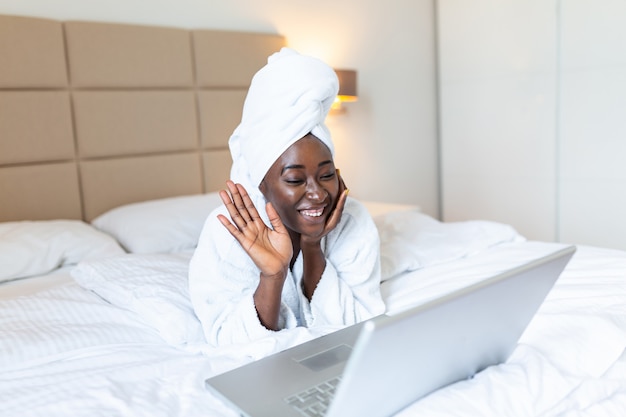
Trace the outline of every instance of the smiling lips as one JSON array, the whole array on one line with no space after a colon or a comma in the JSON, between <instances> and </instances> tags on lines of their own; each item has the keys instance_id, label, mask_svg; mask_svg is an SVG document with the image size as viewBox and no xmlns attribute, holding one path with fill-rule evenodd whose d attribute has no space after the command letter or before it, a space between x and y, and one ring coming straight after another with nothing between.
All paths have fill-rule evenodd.
<instances>
[{"instance_id":1,"label":"smiling lips","mask_svg":"<svg viewBox=\"0 0 626 417\"><path fill-rule=\"evenodd\" d=\"M301 210L300 213L306 216L313 217L318 217L322 215L324 210L323 206L322 208L316 209Z\"/></svg>"}]
</instances>

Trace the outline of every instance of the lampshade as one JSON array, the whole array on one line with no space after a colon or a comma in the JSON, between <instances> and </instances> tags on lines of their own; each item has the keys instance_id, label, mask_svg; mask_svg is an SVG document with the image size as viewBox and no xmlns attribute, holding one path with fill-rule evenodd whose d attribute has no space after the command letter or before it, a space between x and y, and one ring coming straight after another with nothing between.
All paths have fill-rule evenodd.
<instances>
[{"instance_id":1,"label":"lampshade","mask_svg":"<svg viewBox=\"0 0 626 417\"><path fill-rule=\"evenodd\" d=\"M357 101L357 89L356 70L335 69L339 81L339 85L338 100L341 102L350 102Z\"/></svg>"}]
</instances>

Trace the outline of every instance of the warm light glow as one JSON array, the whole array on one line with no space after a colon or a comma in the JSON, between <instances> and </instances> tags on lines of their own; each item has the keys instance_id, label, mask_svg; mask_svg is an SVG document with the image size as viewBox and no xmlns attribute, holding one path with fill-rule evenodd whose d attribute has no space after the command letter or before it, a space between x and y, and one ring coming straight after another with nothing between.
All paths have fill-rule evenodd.
<instances>
[{"instance_id":1,"label":"warm light glow","mask_svg":"<svg viewBox=\"0 0 626 417\"><path fill-rule=\"evenodd\" d=\"M341 101L338 95L333 102L330 109L332 113L333 112L341 111L342 107Z\"/></svg>"},{"instance_id":2,"label":"warm light glow","mask_svg":"<svg viewBox=\"0 0 626 417\"><path fill-rule=\"evenodd\" d=\"M341 103L350 102L354 102L358 101L356 82L356 70L345 70L335 69L339 82L339 91L337 96L334 101L333 105L331 107L331 111L334 113L346 112Z\"/></svg>"},{"instance_id":3,"label":"warm light glow","mask_svg":"<svg viewBox=\"0 0 626 417\"><path fill-rule=\"evenodd\" d=\"M335 101L346 102L354 102L358 101L358 97L357 96L347 95L338 95L335 100Z\"/></svg>"}]
</instances>

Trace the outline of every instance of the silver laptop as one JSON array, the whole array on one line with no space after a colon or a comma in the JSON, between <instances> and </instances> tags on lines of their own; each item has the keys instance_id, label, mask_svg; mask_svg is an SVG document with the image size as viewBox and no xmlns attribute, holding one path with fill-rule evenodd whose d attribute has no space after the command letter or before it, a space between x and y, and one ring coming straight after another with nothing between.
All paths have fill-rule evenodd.
<instances>
[{"instance_id":1,"label":"silver laptop","mask_svg":"<svg viewBox=\"0 0 626 417\"><path fill-rule=\"evenodd\" d=\"M393 316L383 315L310 341L206 380L207 388L236 408L242 416L255 417L309 416L320 415L333 417L365 416L372 417L392 415L418 399L444 386L468 378L489 366L506 361L523 332L575 251L575 247L568 246L542 258Z\"/></svg>"}]
</instances>

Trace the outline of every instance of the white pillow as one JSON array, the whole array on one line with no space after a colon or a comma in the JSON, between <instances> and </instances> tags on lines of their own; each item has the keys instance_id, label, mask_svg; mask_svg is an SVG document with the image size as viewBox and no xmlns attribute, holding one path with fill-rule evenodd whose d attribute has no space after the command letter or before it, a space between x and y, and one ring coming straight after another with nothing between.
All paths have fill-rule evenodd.
<instances>
[{"instance_id":1,"label":"white pillow","mask_svg":"<svg viewBox=\"0 0 626 417\"><path fill-rule=\"evenodd\" d=\"M136 312L149 325L157 330L166 341L175 345L196 343L204 341L201 324L195 315L189 296L188 283L188 267L190 256L178 254L127 254L100 260L83 262L71 271L71 275L79 285L94 292L113 305Z\"/></svg>"},{"instance_id":2,"label":"white pillow","mask_svg":"<svg viewBox=\"0 0 626 417\"><path fill-rule=\"evenodd\" d=\"M47 221L24 221L0 223L0 282L15 279L44 274L63 266L75 264L85 259L104 257L122 254L124 251L112 237L81 221L75 220L49 220Z\"/></svg>"},{"instance_id":3,"label":"white pillow","mask_svg":"<svg viewBox=\"0 0 626 417\"><path fill-rule=\"evenodd\" d=\"M174 197L129 204L115 208L101 215L92 221L93 225L116 238L119 243L130 253L173 253L193 250L196 246L206 218L212 210L222 204L221 200L217 191L212 193Z\"/></svg>"},{"instance_id":4,"label":"white pillow","mask_svg":"<svg viewBox=\"0 0 626 417\"><path fill-rule=\"evenodd\" d=\"M402 273L467 257L500 243L525 240L512 226L490 221L476 220L460 222L441 222L423 213L412 211L390 212L373 218L379 232L381 247L381 280L384 281Z\"/></svg>"}]
</instances>

